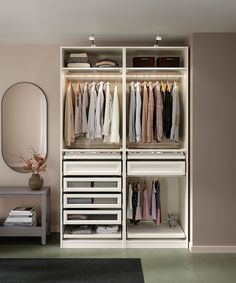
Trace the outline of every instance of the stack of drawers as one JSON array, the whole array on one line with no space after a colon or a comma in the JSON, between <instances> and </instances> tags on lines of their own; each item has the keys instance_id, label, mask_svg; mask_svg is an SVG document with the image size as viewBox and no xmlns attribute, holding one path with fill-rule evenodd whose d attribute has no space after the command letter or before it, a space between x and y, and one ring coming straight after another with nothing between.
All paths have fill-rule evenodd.
<instances>
[{"instance_id":1,"label":"stack of drawers","mask_svg":"<svg viewBox=\"0 0 236 283\"><path fill-rule=\"evenodd\" d=\"M122 186L121 177L121 160L63 160L63 221L64 227L74 225L91 225L96 226L103 225L121 225L122 211L122 197L121 190ZM96 235L96 233L92 233L91 235L70 235L64 234L64 238L121 238L121 228L117 234L108 234L110 233ZM87 200L93 200L90 202Z\"/></svg>"}]
</instances>

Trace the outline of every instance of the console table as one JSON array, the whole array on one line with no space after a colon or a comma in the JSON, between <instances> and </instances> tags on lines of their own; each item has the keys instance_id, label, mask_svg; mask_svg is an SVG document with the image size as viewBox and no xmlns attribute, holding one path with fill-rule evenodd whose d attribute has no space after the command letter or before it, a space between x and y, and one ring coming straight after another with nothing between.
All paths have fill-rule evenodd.
<instances>
[{"instance_id":1,"label":"console table","mask_svg":"<svg viewBox=\"0 0 236 283\"><path fill-rule=\"evenodd\" d=\"M27 196L32 197L36 197L34 196L40 197L41 201L41 225L34 227L23 227L15 226L11 227L5 226L0 226L0 237L26 236L41 237L41 241L42 245L46 245L46 237L50 232L50 187L44 187L39 190L33 190L28 187L0 187L0 198L9 197Z\"/></svg>"}]
</instances>

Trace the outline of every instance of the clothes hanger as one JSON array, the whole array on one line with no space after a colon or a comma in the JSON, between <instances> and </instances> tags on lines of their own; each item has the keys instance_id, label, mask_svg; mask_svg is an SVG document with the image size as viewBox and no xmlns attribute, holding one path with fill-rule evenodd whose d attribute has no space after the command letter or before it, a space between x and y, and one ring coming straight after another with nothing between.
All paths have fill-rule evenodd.
<instances>
[{"instance_id":1,"label":"clothes hanger","mask_svg":"<svg viewBox=\"0 0 236 283\"><path fill-rule=\"evenodd\" d=\"M172 82L171 84L168 80L167 82L167 88L168 92L171 92L172 86Z\"/></svg>"},{"instance_id":2,"label":"clothes hanger","mask_svg":"<svg viewBox=\"0 0 236 283\"><path fill-rule=\"evenodd\" d=\"M80 81L78 79L77 84L76 91L77 93L80 89Z\"/></svg>"},{"instance_id":3,"label":"clothes hanger","mask_svg":"<svg viewBox=\"0 0 236 283\"><path fill-rule=\"evenodd\" d=\"M164 93L166 89L166 85L162 79L161 84L161 88Z\"/></svg>"},{"instance_id":4,"label":"clothes hanger","mask_svg":"<svg viewBox=\"0 0 236 283\"><path fill-rule=\"evenodd\" d=\"M70 87L73 91L72 82L73 81L69 80L68 83L67 89L70 89Z\"/></svg>"},{"instance_id":5,"label":"clothes hanger","mask_svg":"<svg viewBox=\"0 0 236 283\"><path fill-rule=\"evenodd\" d=\"M145 80L142 85L146 87L147 87L147 81Z\"/></svg>"}]
</instances>

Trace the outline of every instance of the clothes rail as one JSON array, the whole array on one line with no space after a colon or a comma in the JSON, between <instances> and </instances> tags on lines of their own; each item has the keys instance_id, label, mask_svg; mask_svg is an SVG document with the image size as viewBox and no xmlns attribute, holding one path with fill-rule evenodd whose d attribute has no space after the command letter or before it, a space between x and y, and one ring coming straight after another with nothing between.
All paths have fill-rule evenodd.
<instances>
[{"instance_id":1,"label":"clothes rail","mask_svg":"<svg viewBox=\"0 0 236 283\"><path fill-rule=\"evenodd\" d=\"M74 75L65 75L65 78L74 79L79 79L77 78L86 79L105 79L107 80L111 78L112 79L122 79L122 75L90 75L92 74L88 75L80 75L76 74Z\"/></svg>"},{"instance_id":2,"label":"clothes rail","mask_svg":"<svg viewBox=\"0 0 236 283\"><path fill-rule=\"evenodd\" d=\"M181 75L127 75L126 78L129 79L135 79L139 78L143 79L152 78L157 79L155 78L166 79L180 79L184 77Z\"/></svg>"}]
</instances>

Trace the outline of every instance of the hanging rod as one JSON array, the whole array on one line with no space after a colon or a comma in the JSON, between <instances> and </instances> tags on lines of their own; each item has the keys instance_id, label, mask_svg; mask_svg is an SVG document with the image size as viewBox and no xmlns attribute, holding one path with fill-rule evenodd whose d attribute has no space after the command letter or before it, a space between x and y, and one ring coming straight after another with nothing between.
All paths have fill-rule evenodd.
<instances>
[{"instance_id":1,"label":"hanging rod","mask_svg":"<svg viewBox=\"0 0 236 283\"><path fill-rule=\"evenodd\" d=\"M175 79L184 77L181 75L168 75L164 74L166 75L127 75L126 77L129 79L135 78L133 79L142 78L142 79L149 78L157 78L168 79L173 78Z\"/></svg>"},{"instance_id":2,"label":"hanging rod","mask_svg":"<svg viewBox=\"0 0 236 283\"><path fill-rule=\"evenodd\" d=\"M72 75L65 75L65 78L69 78L71 79L75 78L75 79L79 78L88 79L107 79L111 78L116 79L122 79L122 75L100 75L102 74L98 75L83 75L76 74Z\"/></svg>"}]
</instances>

